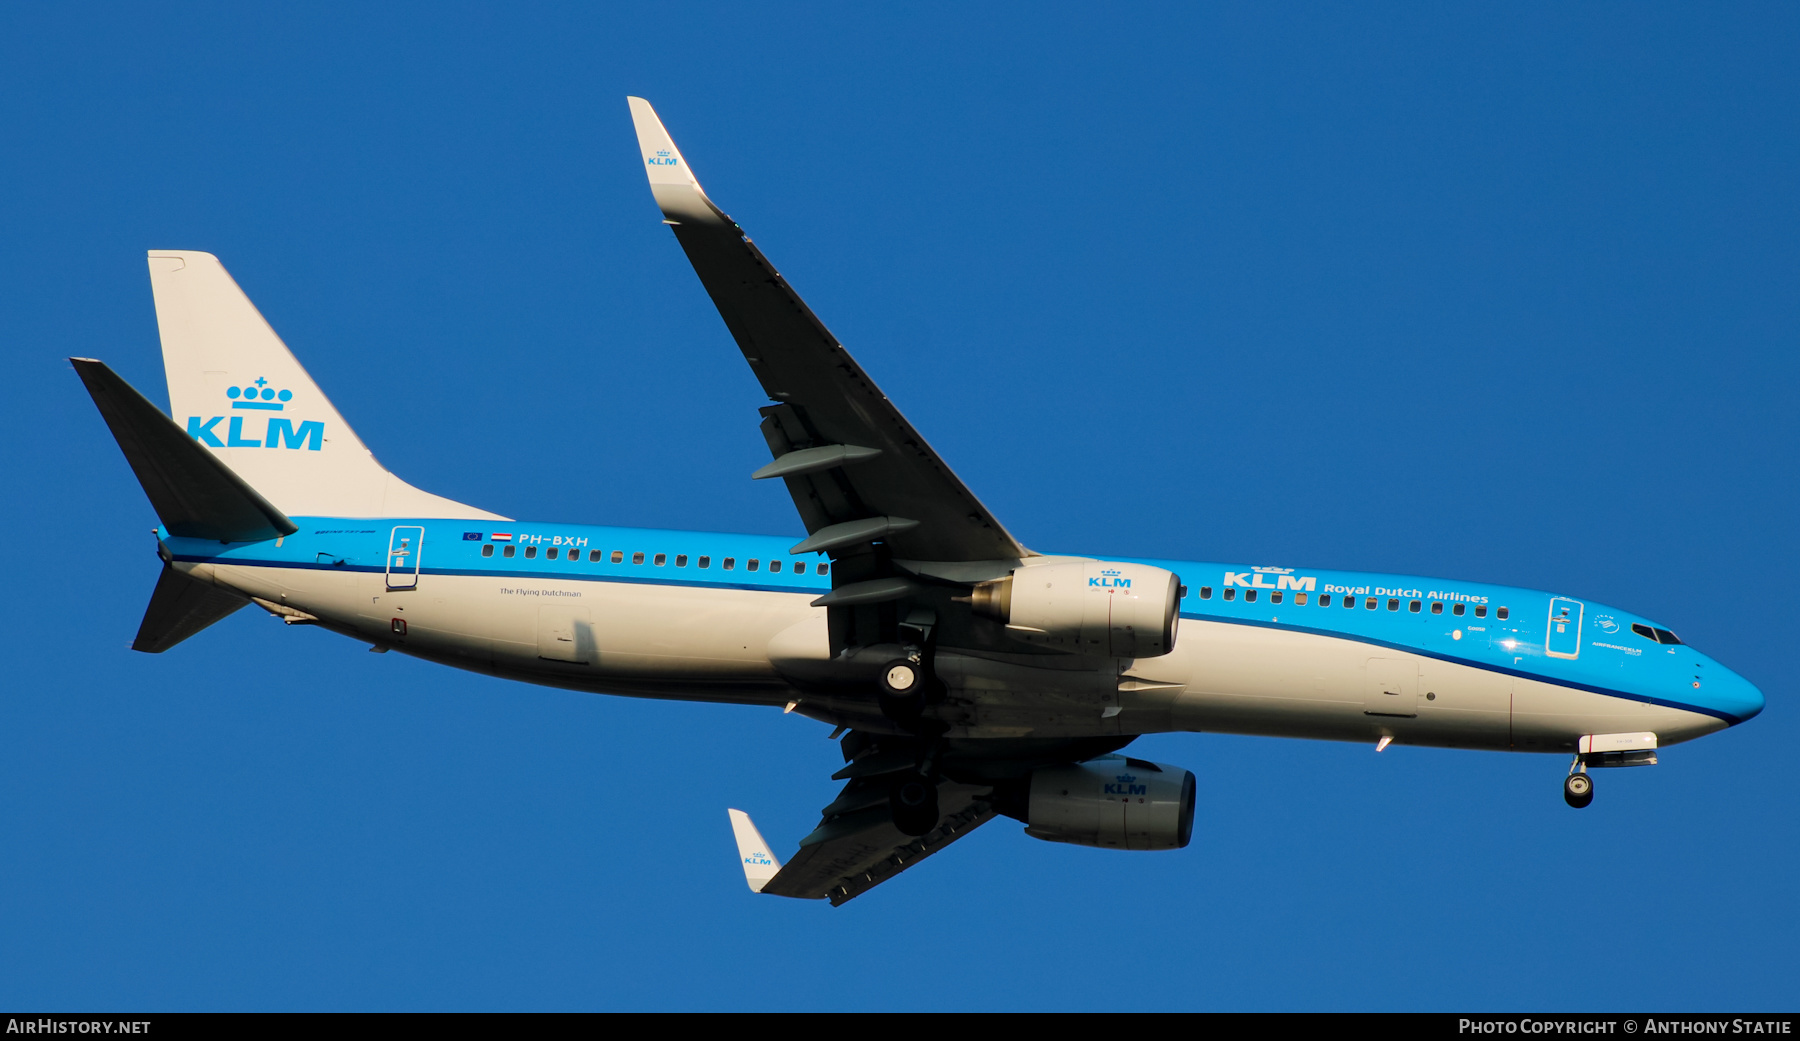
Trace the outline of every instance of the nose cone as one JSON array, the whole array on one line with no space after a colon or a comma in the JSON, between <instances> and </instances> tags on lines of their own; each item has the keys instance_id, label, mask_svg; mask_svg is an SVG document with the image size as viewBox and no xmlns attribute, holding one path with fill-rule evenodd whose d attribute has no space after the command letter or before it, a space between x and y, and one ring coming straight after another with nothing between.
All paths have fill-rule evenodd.
<instances>
[{"instance_id":1,"label":"nose cone","mask_svg":"<svg viewBox=\"0 0 1800 1041\"><path fill-rule=\"evenodd\" d=\"M1744 722L1758 715L1766 705L1764 695L1758 688L1737 674L1721 666L1713 665L1707 669L1702 689L1696 692L1704 697L1707 703L1730 716L1734 724Z\"/></svg>"}]
</instances>

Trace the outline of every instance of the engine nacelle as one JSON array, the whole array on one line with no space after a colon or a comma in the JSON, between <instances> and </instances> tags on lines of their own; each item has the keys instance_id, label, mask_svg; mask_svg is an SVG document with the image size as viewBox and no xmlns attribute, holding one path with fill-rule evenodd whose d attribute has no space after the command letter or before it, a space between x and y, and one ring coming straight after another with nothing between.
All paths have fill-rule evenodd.
<instances>
[{"instance_id":1,"label":"engine nacelle","mask_svg":"<svg viewBox=\"0 0 1800 1041\"><path fill-rule=\"evenodd\" d=\"M1086 763L1038 770L1030 776L1026 834L1040 839L1095 847L1137 850L1179 849L1188 845L1192 833L1196 784L1193 772L1170 766L1109 755Z\"/></svg>"},{"instance_id":2,"label":"engine nacelle","mask_svg":"<svg viewBox=\"0 0 1800 1041\"><path fill-rule=\"evenodd\" d=\"M1156 657L1172 651L1179 608L1180 579L1173 573L1153 566L1099 561L1072 561L1015 568L1008 577L976 585L970 598L974 613L1006 624L1012 636L1026 641L1079 653L1124 657Z\"/></svg>"}]
</instances>

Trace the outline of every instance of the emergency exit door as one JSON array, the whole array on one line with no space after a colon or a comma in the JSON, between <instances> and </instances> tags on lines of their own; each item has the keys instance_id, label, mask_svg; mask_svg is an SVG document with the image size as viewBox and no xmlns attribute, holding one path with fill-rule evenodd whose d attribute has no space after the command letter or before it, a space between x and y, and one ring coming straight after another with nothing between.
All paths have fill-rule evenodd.
<instances>
[{"instance_id":1,"label":"emergency exit door","mask_svg":"<svg viewBox=\"0 0 1800 1041\"><path fill-rule=\"evenodd\" d=\"M392 530L387 558L386 575L386 586L389 591L416 589L418 584L424 528L417 526L397 526Z\"/></svg>"}]
</instances>

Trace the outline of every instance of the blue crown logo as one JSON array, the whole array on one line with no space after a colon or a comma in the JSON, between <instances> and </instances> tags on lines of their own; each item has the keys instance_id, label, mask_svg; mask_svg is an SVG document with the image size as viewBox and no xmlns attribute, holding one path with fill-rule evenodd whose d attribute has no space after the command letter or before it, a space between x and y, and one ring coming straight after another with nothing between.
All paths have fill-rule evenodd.
<instances>
[{"instance_id":1,"label":"blue crown logo","mask_svg":"<svg viewBox=\"0 0 1800 1041\"><path fill-rule=\"evenodd\" d=\"M1125 774L1125 775L1116 775L1116 782L1124 784L1129 784L1134 783L1137 779L1135 775Z\"/></svg>"},{"instance_id":2,"label":"blue crown logo","mask_svg":"<svg viewBox=\"0 0 1800 1041\"><path fill-rule=\"evenodd\" d=\"M1290 568L1270 567L1253 567L1251 571L1267 574L1275 574L1279 575L1292 574L1294 569Z\"/></svg>"},{"instance_id":3,"label":"blue crown logo","mask_svg":"<svg viewBox=\"0 0 1800 1041\"><path fill-rule=\"evenodd\" d=\"M227 389L226 396L234 401L231 408L245 410L282 411L285 403L292 399L294 393L288 389L277 390L270 386L265 378L259 377L253 384L242 387L232 386Z\"/></svg>"},{"instance_id":4,"label":"blue crown logo","mask_svg":"<svg viewBox=\"0 0 1800 1041\"><path fill-rule=\"evenodd\" d=\"M1121 571L1117 569L1105 569L1100 573L1104 576L1115 577L1121 575Z\"/></svg>"}]
</instances>

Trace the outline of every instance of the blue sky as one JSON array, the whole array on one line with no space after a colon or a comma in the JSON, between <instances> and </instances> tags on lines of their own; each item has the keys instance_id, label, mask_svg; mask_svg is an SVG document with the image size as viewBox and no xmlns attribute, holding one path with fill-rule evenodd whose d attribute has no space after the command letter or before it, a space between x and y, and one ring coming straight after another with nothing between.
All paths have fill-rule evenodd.
<instances>
[{"instance_id":1,"label":"blue sky","mask_svg":"<svg viewBox=\"0 0 1800 1041\"><path fill-rule=\"evenodd\" d=\"M1800 14L1790 5L1220 6L664 5L290 7L10 6L0 14L0 325L12 377L0 385L10 678L0 692L0 1005L50 1009L282 1008L875 1009L1786 1008L1800 1000L1793 638L1800 249ZM648 197L623 97L650 97L706 185L997 515L1036 549L1404 572L1547 588L1653 616L1763 688L1770 707L1749 725L1666 752L1659 768L1604 773L1589 811L1562 805L1562 759L1185 734L1143 738L1133 753L1193 768L1201 784L1195 842L1181 853L1133 855L1039 844L1005 820L843 909L751 897L739 876L724 808L744 807L786 852L834 794L825 726L772 711L586 696L462 674L244 612L161 657L126 650L156 574L149 507L63 358L94 355L166 401L143 252L169 247L216 252L383 463L418 486L520 518L797 533L785 494L746 475L763 461L756 385Z\"/></svg>"}]
</instances>

